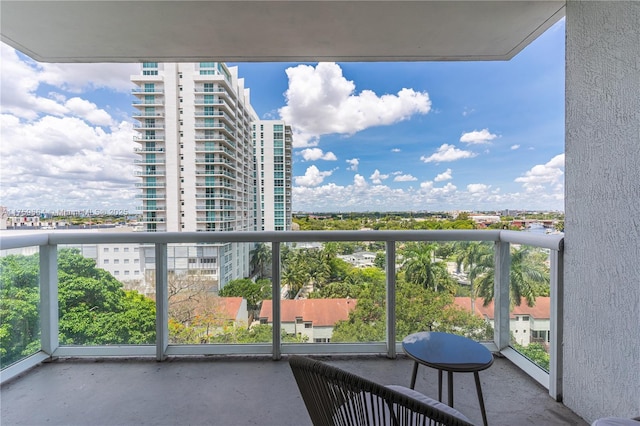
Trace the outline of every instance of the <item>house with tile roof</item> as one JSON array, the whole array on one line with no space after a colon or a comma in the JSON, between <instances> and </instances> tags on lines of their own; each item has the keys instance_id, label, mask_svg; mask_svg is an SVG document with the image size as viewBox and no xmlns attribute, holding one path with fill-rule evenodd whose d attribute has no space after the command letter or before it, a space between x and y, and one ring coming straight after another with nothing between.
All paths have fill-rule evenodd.
<instances>
[{"instance_id":1,"label":"house with tile roof","mask_svg":"<svg viewBox=\"0 0 640 426\"><path fill-rule=\"evenodd\" d=\"M281 322L283 330L288 334L306 336L309 342L318 343L326 343L330 342L335 324L339 321L348 319L350 313L356 306L358 300L347 298L337 298L333 299L289 299L281 300ZM272 324L273 320L272 300L264 300L259 314L260 324Z\"/></svg>"},{"instance_id":2,"label":"house with tile roof","mask_svg":"<svg viewBox=\"0 0 640 426\"><path fill-rule=\"evenodd\" d=\"M546 346L550 340L550 297L537 297L534 306L529 307L523 298L521 304L513 307L510 313L510 330L513 337L518 344L525 346L533 342L539 342ZM481 316L493 326L494 324L494 304L492 300L486 307L482 298L477 298L475 302L475 314ZM455 304L467 311L471 311L471 299L468 297L455 297Z\"/></svg>"}]
</instances>

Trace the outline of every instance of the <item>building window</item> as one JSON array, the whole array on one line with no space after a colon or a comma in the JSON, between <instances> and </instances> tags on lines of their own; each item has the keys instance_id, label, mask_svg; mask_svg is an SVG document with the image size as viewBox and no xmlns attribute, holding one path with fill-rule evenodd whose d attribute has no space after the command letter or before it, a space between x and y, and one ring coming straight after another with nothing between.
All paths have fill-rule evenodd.
<instances>
[{"instance_id":1,"label":"building window","mask_svg":"<svg viewBox=\"0 0 640 426\"><path fill-rule=\"evenodd\" d=\"M104 259L103 262L104 265L109 264L109 259Z\"/></svg>"},{"instance_id":2,"label":"building window","mask_svg":"<svg viewBox=\"0 0 640 426\"><path fill-rule=\"evenodd\" d=\"M522 319L524 321L529 321L529 316L523 316Z\"/></svg>"},{"instance_id":3,"label":"building window","mask_svg":"<svg viewBox=\"0 0 640 426\"><path fill-rule=\"evenodd\" d=\"M109 252L109 248L108 247L104 247L103 250L104 253L108 253Z\"/></svg>"}]
</instances>

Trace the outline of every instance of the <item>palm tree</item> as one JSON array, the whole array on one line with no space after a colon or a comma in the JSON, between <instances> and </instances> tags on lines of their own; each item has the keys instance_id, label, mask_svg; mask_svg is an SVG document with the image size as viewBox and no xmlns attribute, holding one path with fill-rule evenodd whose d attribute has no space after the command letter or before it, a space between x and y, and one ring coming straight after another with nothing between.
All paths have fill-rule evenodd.
<instances>
[{"instance_id":1,"label":"palm tree","mask_svg":"<svg viewBox=\"0 0 640 426\"><path fill-rule=\"evenodd\" d=\"M271 252L270 248L267 244L263 243L257 243L254 249L250 251L251 257L250 263L253 271L257 271L260 278L264 277L266 273L267 266L271 264Z\"/></svg>"},{"instance_id":2,"label":"palm tree","mask_svg":"<svg viewBox=\"0 0 640 426\"><path fill-rule=\"evenodd\" d=\"M489 270L493 270L493 251L489 243L483 242L476 242L464 241L455 244L458 251L455 259L459 270L461 266L466 272L469 279L470 291L471 311L475 313L475 303L476 293L475 282L478 277Z\"/></svg>"},{"instance_id":3,"label":"palm tree","mask_svg":"<svg viewBox=\"0 0 640 426\"><path fill-rule=\"evenodd\" d=\"M436 247L436 244L422 243L408 243L404 252L405 260L402 267L405 273L405 278L408 282L421 285L425 288L432 289L438 292L439 288L438 284L442 282L442 278L446 275L446 268L442 262L436 262L433 257L433 253ZM446 285L439 289L443 290L447 287Z\"/></svg>"},{"instance_id":4,"label":"palm tree","mask_svg":"<svg viewBox=\"0 0 640 426\"><path fill-rule=\"evenodd\" d=\"M544 263L544 253L541 252L530 246L522 246L511 250L511 265L509 277L510 295L510 299L512 306L520 305L524 297L528 306L534 306L536 297L548 292L549 280L549 273L548 269ZM484 299L484 305L486 306L494 299L494 270L490 269L478 279L478 295Z\"/></svg>"},{"instance_id":5,"label":"palm tree","mask_svg":"<svg viewBox=\"0 0 640 426\"><path fill-rule=\"evenodd\" d=\"M282 285L288 286L289 294L291 298L295 297L302 288L309 282L310 278L309 272L304 257L300 253L296 252L288 256L286 264L284 264L281 279Z\"/></svg>"}]
</instances>

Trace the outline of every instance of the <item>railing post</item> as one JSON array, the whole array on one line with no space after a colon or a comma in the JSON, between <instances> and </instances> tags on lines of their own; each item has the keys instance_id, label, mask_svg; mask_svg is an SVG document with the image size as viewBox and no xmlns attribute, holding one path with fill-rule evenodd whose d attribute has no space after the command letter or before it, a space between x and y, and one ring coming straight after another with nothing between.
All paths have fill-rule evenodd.
<instances>
[{"instance_id":1,"label":"railing post","mask_svg":"<svg viewBox=\"0 0 640 426\"><path fill-rule=\"evenodd\" d=\"M156 306L156 357L157 361L163 361L166 357L166 353L168 346L168 337L169 333L168 326L168 276L167 253L167 243L155 243L155 266Z\"/></svg>"},{"instance_id":2,"label":"railing post","mask_svg":"<svg viewBox=\"0 0 640 426\"><path fill-rule=\"evenodd\" d=\"M387 356L389 358L396 358L396 293L395 260L396 256L395 249L395 241L386 241L386 310L387 322L386 326Z\"/></svg>"},{"instance_id":3,"label":"railing post","mask_svg":"<svg viewBox=\"0 0 640 426\"><path fill-rule=\"evenodd\" d=\"M509 346L510 340L510 262L510 244L507 242L497 241L494 246L494 341L498 349L501 350Z\"/></svg>"},{"instance_id":4,"label":"railing post","mask_svg":"<svg viewBox=\"0 0 640 426\"><path fill-rule=\"evenodd\" d=\"M549 395L557 401L562 401L563 359L563 256L562 246L559 250L551 250L550 257L550 360L549 383Z\"/></svg>"},{"instance_id":5,"label":"railing post","mask_svg":"<svg viewBox=\"0 0 640 426\"><path fill-rule=\"evenodd\" d=\"M272 242L272 319L272 354L273 360L279 360L281 356L281 288L280 284L281 280L280 276L281 272L280 257L280 242Z\"/></svg>"},{"instance_id":6,"label":"railing post","mask_svg":"<svg viewBox=\"0 0 640 426\"><path fill-rule=\"evenodd\" d=\"M43 245L39 247L39 263L40 273L39 277L40 295L40 316L41 338L41 349L47 354L51 356L59 345L58 335L59 327L58 296L57 245Z\"/></svg>"}]
</instances>

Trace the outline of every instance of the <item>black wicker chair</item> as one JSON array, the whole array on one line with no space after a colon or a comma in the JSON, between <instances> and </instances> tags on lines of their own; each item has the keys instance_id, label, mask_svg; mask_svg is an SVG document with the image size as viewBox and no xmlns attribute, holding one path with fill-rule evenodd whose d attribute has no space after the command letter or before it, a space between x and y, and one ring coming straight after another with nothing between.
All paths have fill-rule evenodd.
<instances>
[{"instance_id":1,"label":"black wicker chair","mask_svg":"<svg viewBox=\"0 0 640 426\"><path fill-rule=\"evenodd\" d=\"M391 425L395 426L414 425L441 425L462 426L473 425L466 417L454 409L415 391L401 386L384 386L325 363L300 356L292 356L289 362L304 402L314 425L319 426Z\"/></svg>"}]
</instances>

